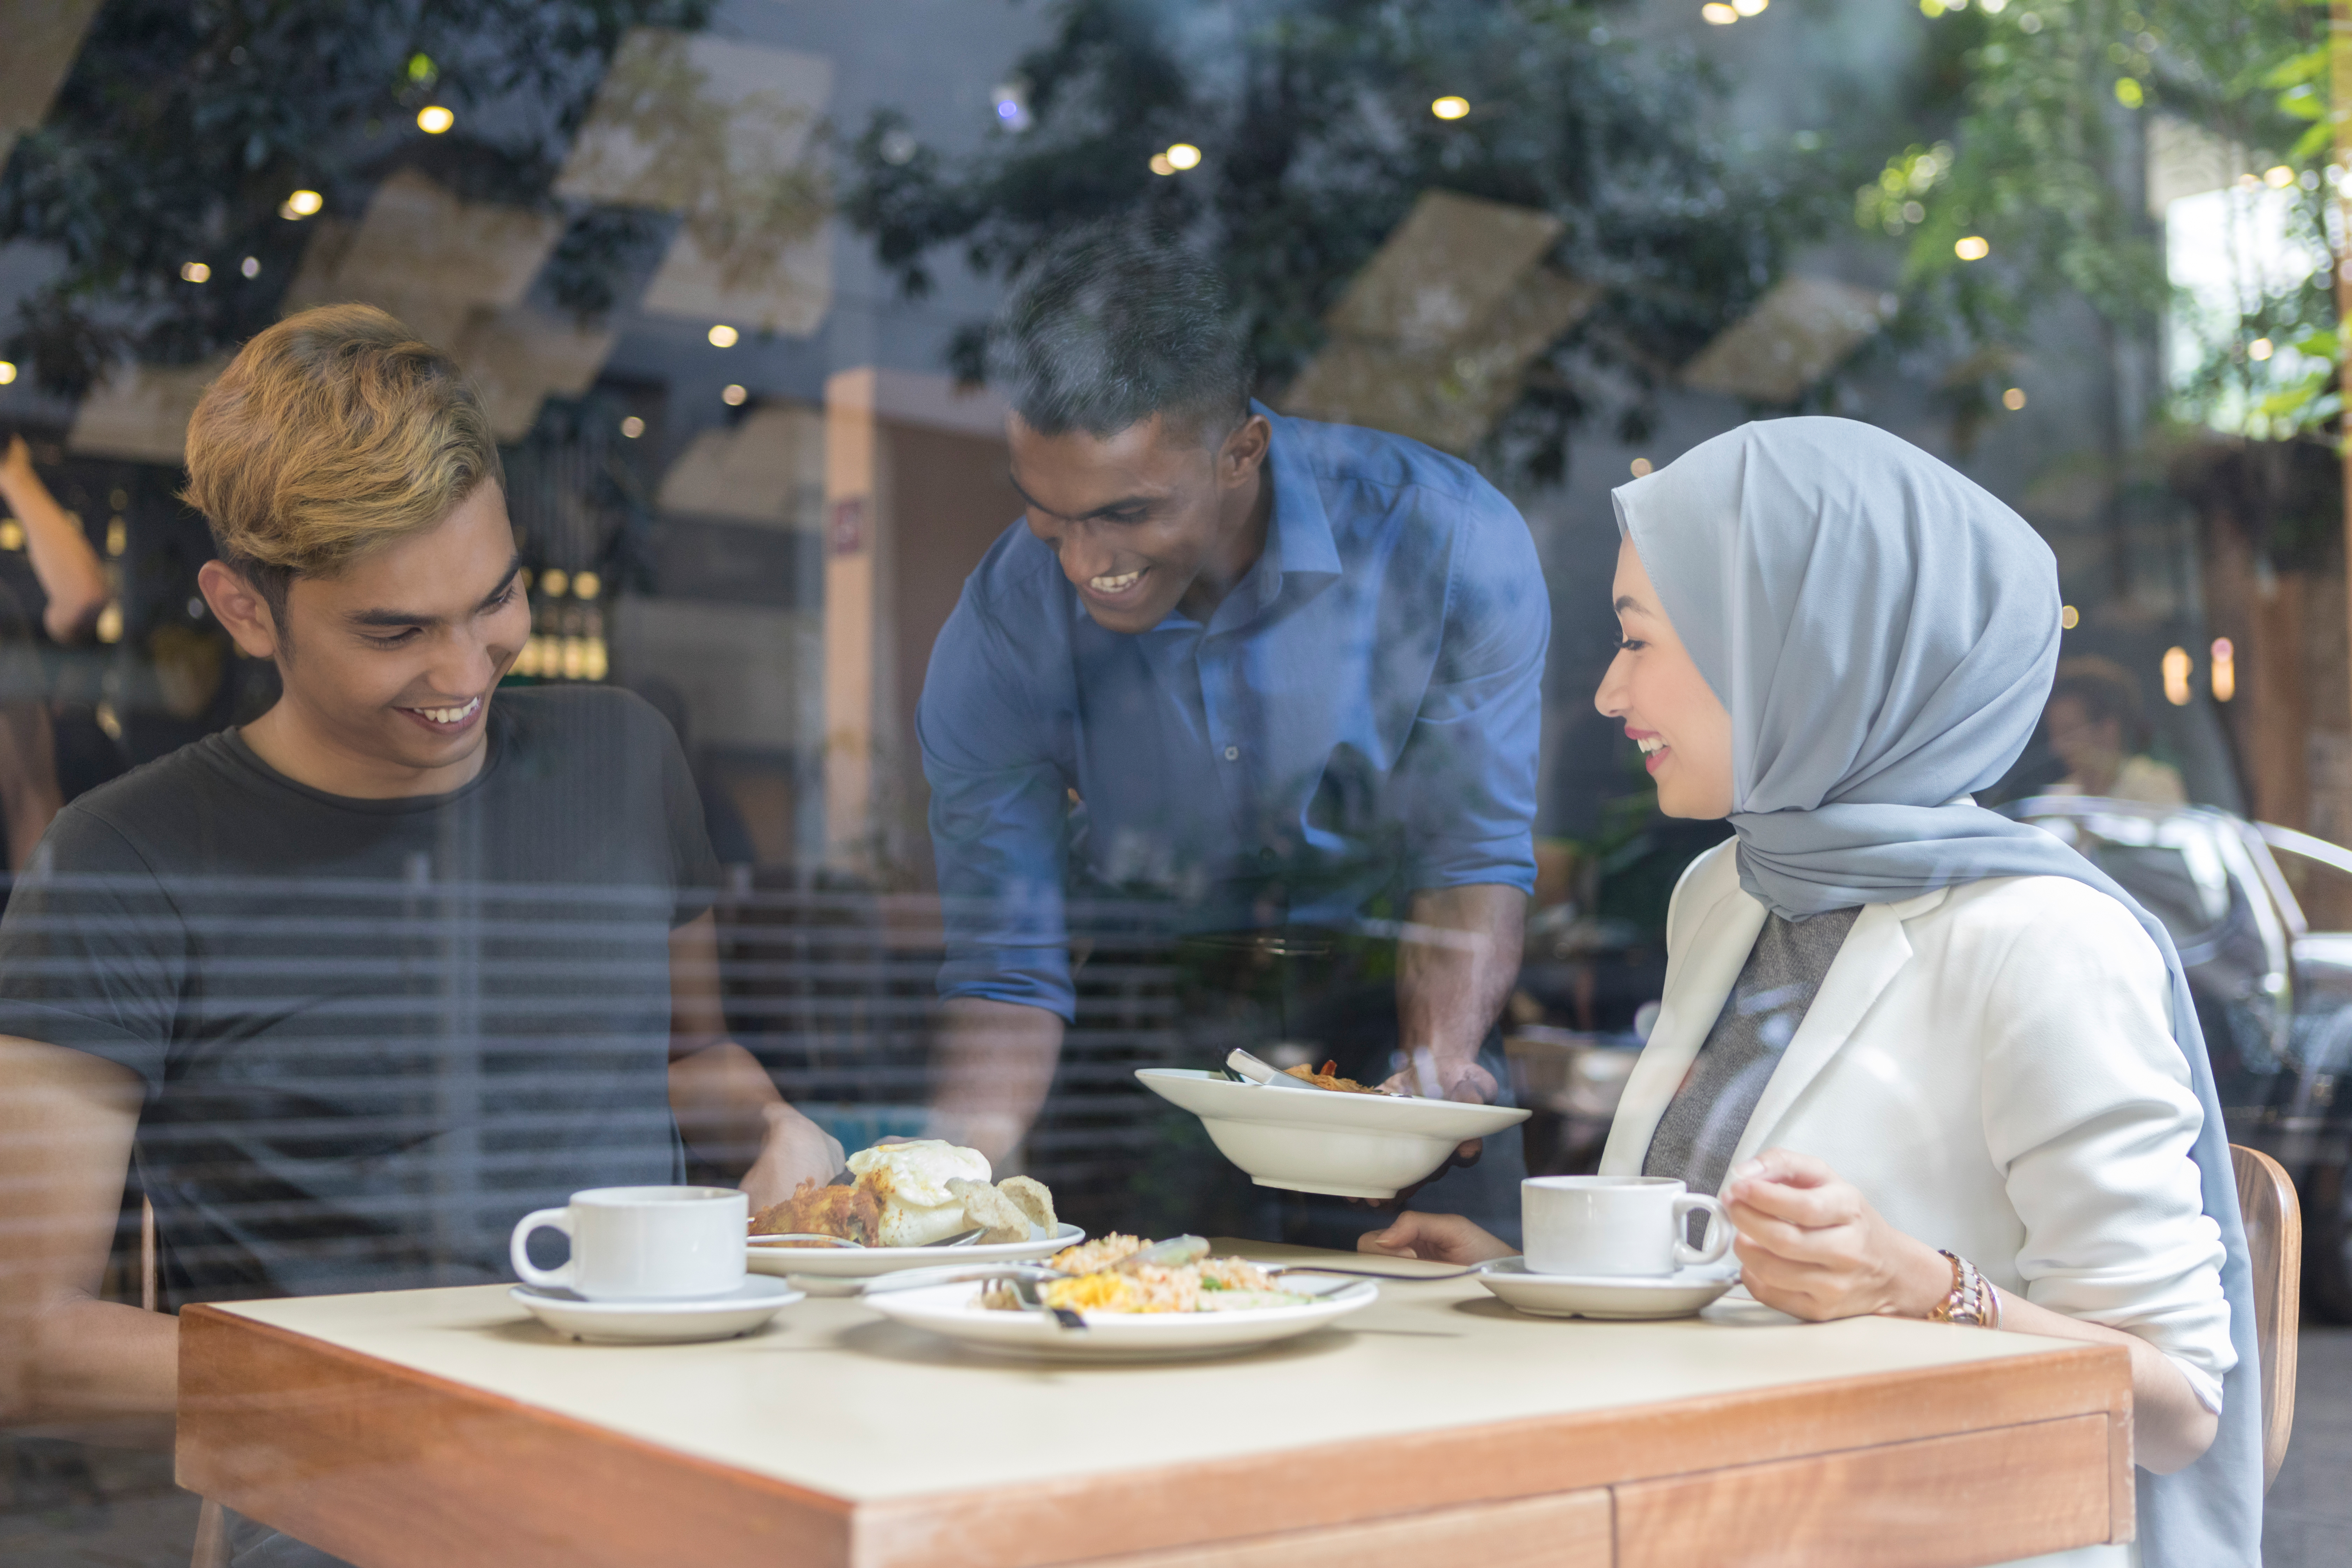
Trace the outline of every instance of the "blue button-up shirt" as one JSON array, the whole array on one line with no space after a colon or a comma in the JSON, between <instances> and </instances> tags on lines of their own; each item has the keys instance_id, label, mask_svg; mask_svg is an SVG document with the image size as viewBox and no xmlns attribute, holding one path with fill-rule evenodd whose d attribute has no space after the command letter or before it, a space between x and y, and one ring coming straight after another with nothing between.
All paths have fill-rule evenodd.
<instances>
[{"instance_id":1,"label":"blue button-up shirt","mask_svg":"<svg viewBox=\"0 0 2352 1568\"><path fill-rule=\"evenodd\" d=\"M1532 826L1549 605L1531 538L1517 510L1467 465L1405 438L1271 415L1272 514L1263 555L1202 625L1178 611L1140 636L1110 632L1090 619L1051 549L1016 522L972 572L934 647L917 717L950 946L941 994L993 998L1072 1014L1065 907L1073 885L1171 900L1191 930L1231 930L1288 923L1349 927L1375 901L1423 889L1487 882L1533 889Z\"/></svg>"}]
</instances>

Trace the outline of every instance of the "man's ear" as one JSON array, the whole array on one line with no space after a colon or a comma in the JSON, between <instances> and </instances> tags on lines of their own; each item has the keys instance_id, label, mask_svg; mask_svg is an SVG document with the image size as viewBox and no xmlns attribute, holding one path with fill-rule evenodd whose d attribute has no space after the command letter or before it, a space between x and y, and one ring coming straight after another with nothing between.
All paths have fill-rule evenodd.
<instances>
[{"instance_id":1,"label":"man's ear","mask_svg":"<svg viewBox=\"0 0 2352 1568\"><path fill-rule=\"evenodd\" d=\"M212 560L200 567L197 581L205 600L242 652L255 658L272 659L278 651L280 638L269 604L247 579L221 561Z\"/></svg>"},{"instance_id":2,"label":"man's ear","mask_svg":"<svg viewBox=\"0 0 2352 1568\"><path fill-rule=\"evenodd\" d=\"M1217 455L1218 481L1229 488L1245 481L1261 468L1270 447L1271 425L1264 415L1254 412L1224 439Z\"/></svg>"}]
</instances>

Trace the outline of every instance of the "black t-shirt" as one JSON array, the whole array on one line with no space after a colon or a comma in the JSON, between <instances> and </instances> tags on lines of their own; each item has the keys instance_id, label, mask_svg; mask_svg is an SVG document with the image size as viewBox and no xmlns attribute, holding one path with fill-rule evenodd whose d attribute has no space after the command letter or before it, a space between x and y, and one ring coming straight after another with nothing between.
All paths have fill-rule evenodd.
<instances>
[{"instance_id":1,"label":"black t-shirt","mask_svg":"<svg viewBox=\"0 0 2352 1568\"><path fill-rule=\"evenodd\" d=\"M678 1182L683 1153L667 1100L670 931L709 907L716 874L692 779L667 725L638 699L606 688L501 692L491 705L483 772L444 796L361 801L310 789L272 770L232 731L208 736L81 797L58 816L0 921L0 1031L89 1052L132 1069L147 1086L137 1144L137 1179L157 1210L166 1293L173 1302L477 1282L509 1278L505 1240L517 1217L588 1186Z\"/></svg>"}]
</instances>

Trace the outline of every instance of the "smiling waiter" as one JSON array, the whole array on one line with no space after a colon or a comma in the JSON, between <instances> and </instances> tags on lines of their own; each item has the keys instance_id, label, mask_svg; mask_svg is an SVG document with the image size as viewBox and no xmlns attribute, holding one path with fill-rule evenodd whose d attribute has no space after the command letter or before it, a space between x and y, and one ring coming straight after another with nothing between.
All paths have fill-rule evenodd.
<instances>
[{"instance_id":1,"label":"smiling waiter","mask_svg":"<svg viewBox=\"0 0 2352 1568\"><path fill-rule=\"evenodd\" d=\"M1066 906L1074 896L1144 896L1172 905L1181 929L1273 952L1325 953L1370 935L1399 940L1370 971L1394 989L1393 1017L1358 1017L1318 1042L1355 1075L1469 1101L1498 1098L1499 1057L1488 1037L1516 977L1534 867L1531 839L1549 605L1534 546L1518 512L1468 465L1399 436L1278 416L1252 400L1248 343L1213 265L1170 243L1098 234L1042 266L1008 302L991 334L992 376L1010 398L1011 478L1026 508L973 571L933 651L918 717L948 933L941 1121L935 1130L1003 1155L1042 1103L1074 1005ZM1517 1149L1494 1149L1477 1184L1516 1184ZM1265 1050L1274 1034L1231 1040Z\"/></svg>"}]
</instances>

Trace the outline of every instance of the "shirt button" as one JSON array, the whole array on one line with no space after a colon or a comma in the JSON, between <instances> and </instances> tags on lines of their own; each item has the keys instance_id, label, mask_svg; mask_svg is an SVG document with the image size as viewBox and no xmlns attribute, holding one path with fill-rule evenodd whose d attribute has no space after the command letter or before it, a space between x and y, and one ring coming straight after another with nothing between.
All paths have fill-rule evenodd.
<instances>
[{"instance_id":1,"label":"shirt button","mask_svg":"<svg viewBox=\"0 0 2352 1568\"><path fill-rule=\"evenodd\" d=\"M1262 848L1259 852L1260 863L1271 866L1277 860L1276 851L1270 847Z\"/></svg>"},{"instance_id":2,"label":"shirt button","mask_svg":"<svg viewBox=\"0 0 2352 1568\"><path fill-rule=\"evenodd\" d=\"M1223 755L1226 761L1230 762L1237 760L1239 755L1239 747L1229 745L1224 748Z\"/></svg>"}]
</instances>

